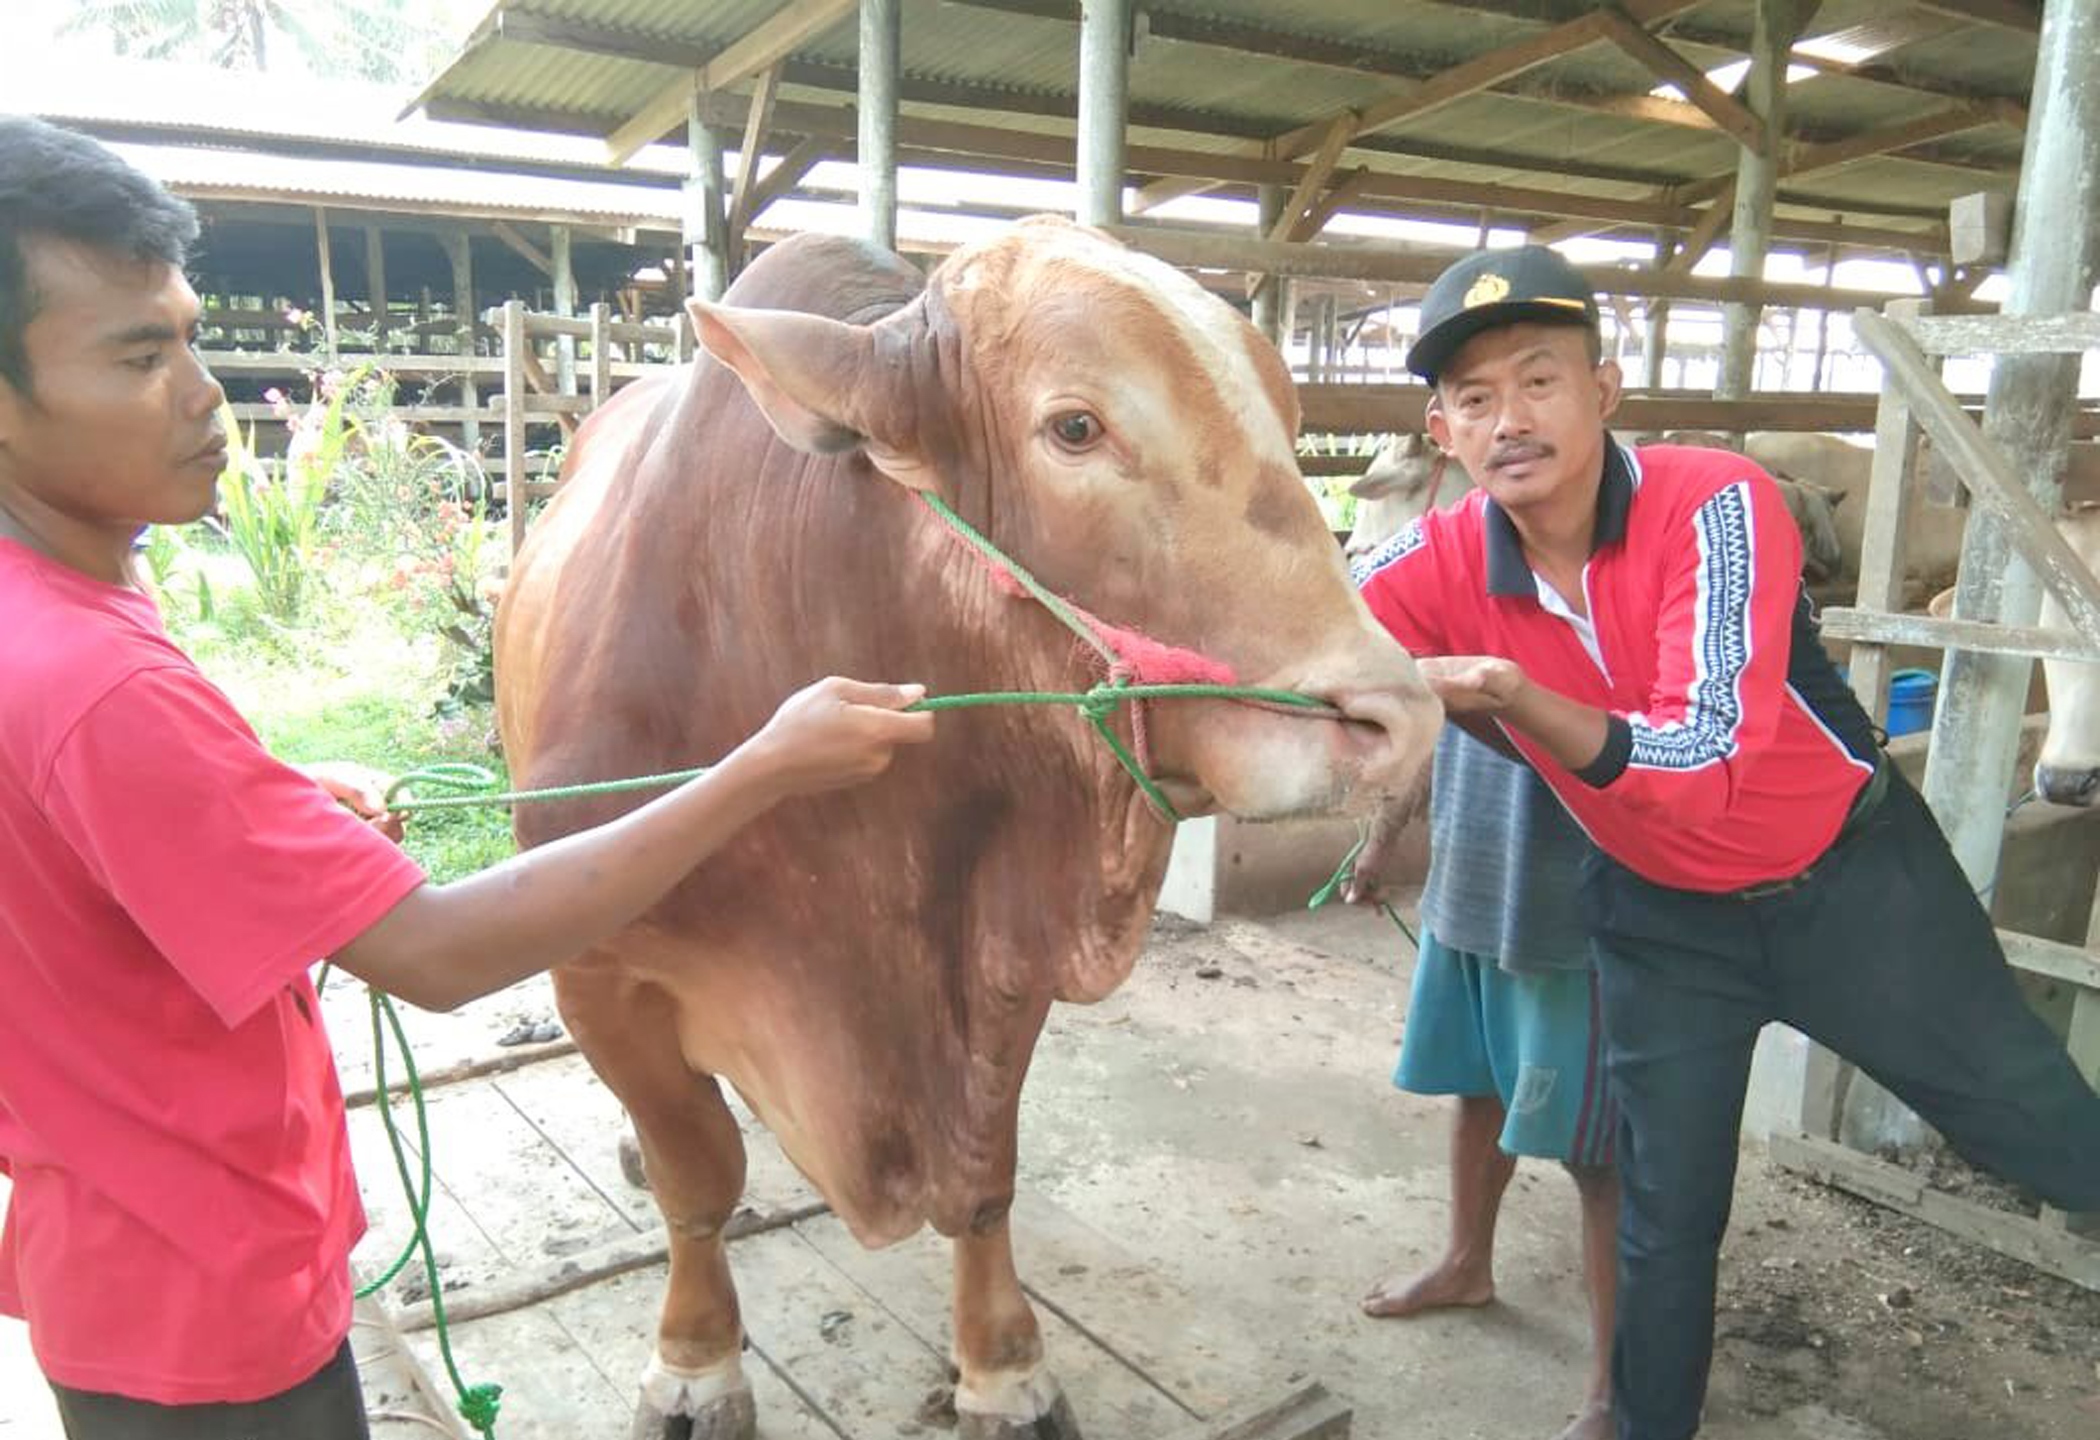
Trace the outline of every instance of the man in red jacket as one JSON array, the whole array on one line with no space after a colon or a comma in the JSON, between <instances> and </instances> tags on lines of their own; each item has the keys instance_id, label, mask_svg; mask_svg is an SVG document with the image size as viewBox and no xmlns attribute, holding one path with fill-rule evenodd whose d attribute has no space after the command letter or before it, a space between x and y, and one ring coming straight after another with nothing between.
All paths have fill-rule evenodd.
<instances>
[{"instance_id":1,"label":"man in red jacket","mask_svg":"<svg viewBox=\"0 0 2100 1440\"><path fill-rule=\"evenodd\" d=\"M2072 1211L2100 1210L2100 1101L2017 991L1989 921L1925 805L1880 751L1868 720L1822 650L1799 584L1800 542L1773 481L1741 456L1685 447L1621 448L1605 431L1621 390L1617 365L1601 359L1594 300L1583 277L1549 249L1482 251L1451 266L1429 290L1408 366L1434 385L1428 432L1480 485L1460 503L1414 522L1358 567L1371 611L1419 658L1450 715L1505 741L1533 765L1603 852L1587 866L1581 902L1599 971L1613 1091L1621 1109L1620 1284L1613 1367L1621 1440L1685 1440L1698 1430L1711 1353L1716 1256L1728 1218L1751 1047L1765 1022L1782 1019L1847 1056L1909 1103L1965 1155Z\"/></svg>"},{"instance_id":2,"label":"man in red jacket","mask_svg":"<svg viewBox=\"0 0 2100 1440\"><path fill-rule=\"evenodd\" d=\"M569 959L636 918L750 819L788 797L873 777L897 745L929 738L931 716L898 714L918 689L830 680L801 693L711 773L617 820L442 887L308 777L279 763L168 636L132 568L132 542L146 525L194 522L209 508L225 455L219 388L194 351L200 307L180 268L197 226L189 207L93 141L33 120L0 117L0 952L0 1168L13 1182L0 1248L0 1312L23 1318L72 1440L353 1440L367 1429L350 1348L350 1249L364 1229L336 1077L308 968L321 957L412 1003L446 1009Z\"/></svg>"}]
</instances>

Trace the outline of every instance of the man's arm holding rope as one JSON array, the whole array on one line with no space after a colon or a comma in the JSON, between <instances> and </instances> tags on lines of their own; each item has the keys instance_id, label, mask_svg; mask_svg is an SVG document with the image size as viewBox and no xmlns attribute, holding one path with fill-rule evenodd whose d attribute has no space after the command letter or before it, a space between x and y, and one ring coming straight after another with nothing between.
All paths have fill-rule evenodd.
<instances>
[{"instance_id":1,"label":"man's arm holding rope","mask_svg":"<svg viewBox=\"0 0 2100 1440\"><path fill-rule=\"evenodd\" d=\"M790 697L766 726L705 775L616 820L530 850L462 880L419 888L333 957L338 965L377 988L429 1009L449 1009L575 957L640 916L734 833L784 799L861 783L886 770L896 746L930 739L934 716L900 713L924 694L920 686L876 685L832 678Z\"/></svg>"}]
</instances>

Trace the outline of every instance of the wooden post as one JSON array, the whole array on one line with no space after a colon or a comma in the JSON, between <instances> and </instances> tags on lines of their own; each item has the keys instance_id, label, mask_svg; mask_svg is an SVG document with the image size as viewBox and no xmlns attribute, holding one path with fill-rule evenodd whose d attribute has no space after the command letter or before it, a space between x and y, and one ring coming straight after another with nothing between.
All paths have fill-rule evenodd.
<instances>
[{"instance_id":1,"label":"wooden post","mask_svg":"<svg viewBox=\"0 0 2100 1440\"><path fill-rule=\"evenodd\" d=\"M1826 388L1826 366L1831 318L1828 306L1817 310L1817 335L1814 367L1810 379L1810 390L1819 393ZM1841 246L1833 240L1826 253L1824 285L1826 290L1834 287L1836 267L1841 257Z\"/></svg>"},{"instance_id":2,"label":"wooden post","mask_svg":"<svg viewBox=\"0 0 2100 1440\"><path fill-rule=\"evenodd\" d=\"M610 318L609 305L599 300L590 306L591 340L591 399L594 410L610 399L612 391L613 346L609 336Z\"/></svg>"},{"instance_id":3,"label":"wooden post","mask_svg":"<svg viewBox=\"0 0 2100 1440\"><path fill-rule=\"evenodd\" d=\"M577 298L572 256L572 234L567 224L551 225L550 255L552 263L553 307L556 314L566 317L574 316ZM576 344L573 336L562 335L556 338L557 389L564 395L577 395L576 370Z\"/></svg>"},{"instance_id":4,"label":"wooden post","mask_svg":"<svg viewBox=\"0 0 2100 1440\"><path fill-rule=\"evenodd\" d=\"M453 280L453 304L458 352L463 359L472 359L477 353L476 329L477 312L472 270L470 237L464 230L448 230L440 236L449 257ZM460 382L461 403L467 414L462 423L462 443L469 450L478 449L480 442L480 423L476 413L480 405L479 387L473 372L463 366Z\"/></svg>"},{"instance_id":5,"label":"wooden post","mask_svg":"<svg viewBox=\"0 0 2100 1440\"><path fill-rule=\"evenodd\" d=\"M2090 60L2100 49L2100 5L2088 0L2048 0L2042 24L2016 210L2005 315L2056 314L2087 309L2100 267L2100 79ZM1923 790L1973 884L1982 885L1996 871L2002 837L2004 800L2013 770L2032 661L1955 650L1945 662ZM2053 510L2061 492L2081 356L2004 355L1993 365L1983 427L2045 510ZM1982 507L1972 507L1963 549L1955 610L1965 620L2032 626L2040 611L2040 582L2011 546L2008 526Z\"/></svg>"},{"instance_id":6,"label":"wooden post","mask_svg":"<svg viewBox=\"0 0 2100 1440\"><path fill-rule=\"evenodd\" d=\"M383 232L379 226L369 225L364 228L366 272L369 304L372 318L373 348L376 353L384 353L388 347L390 323L385 264Z\"/></svg>"},{"instance_id":7,"label":"wooden post","mask_svg":"<svg viewBox=\"0 0 2100 1440\"><path fill-rule=\"evenodd\" d=\"M1292 283L1288 278L1272 274L1256 276L1252 305L1252 323L1280 350L1287 350L1290 337L1283 329L1282 323L1288 303L1285 297ZM1263 185L1258 188L1258 235L1267 236L1279 221L1289 194L1289 188L1281 185Z\"/></svg>"},{"instance_id":8,"label":"wooden post","mask_svg":"<svg viewBox=\"0 0 2100 1440\"><path fill-rule=\"evenodd\" d=\"M727 287L729 275L726 193L721 135L703 119L700 92L695 89L688 120L688 144L692 167L685 183L684 241L689 261L691 288L697 299L719 300Z\"/></svg>"},{"instance_id":9,"label":"wooden post","mask_svg":"<svg viewBox=\"0 0 2100 1440\"><path fill-rule=\"evenodd\" d=\"M1739 151L1730 239L1731 275L1762 279L1768 253L1777 176L1787 150L1782 127L1789 51L1798 29L1798 0L1757 0L1747 92L1749 107L1762 122L1766 143L1762 154L1744 145ZM1753 388L1760 308L1756 304L1732 303L1724 307L1724 340L1717 397L1735 399L1745 398Z\"/></svg>"},{"instance_id":10,"label":"wooden post","mask_svg":"<svg viewBox=\"0 0 2100 1440\"><path fill-rule=\"evenodd\" d=\"M1129 63L1134 14L1133 0L1081 0L1081 43L1077 148L1080 220L1091 225L1114 225L1121 221Z\"/></svg>"},{"instance_id":11,"label":"wooden post","mask_svg":"<svg viewBox=\"0 0 2100 1440\"><path fill-rule=\"evenodd\" d=\"M1664 369L1670 308L1668 300L1652 297L1646 305L1647 331L1643 361L1644 387L1652 391L1664 389ZM1656 232L1653 268L1659 273L1664 272L1672 256L1674 245L1669 232Z\"/></svg>"},{"instance_id":12,"label":"wooden post","mask_svg":"<svg viewBox=\"0 0 2100 1440\"><path fill-rule=\"evenodd\" d=\"M857 160L861 233L869 242L887 251L896 248L897 174L896 134L901 68L901 0L860 0L859 36Z\"/></svg>"},{"instance_id":13,"label":"wooden post","mask_svg":"<svg viewBox=\"0 0 2100 1440\"><path fill-rule=\"evenodd\" d=\"M502 313L504 373L504 468L507 487L508 529L511 556L514 562L526 534L529 515L529 486L526 467L527 430L526 417L528 336L526 331L524 301L512 299L505 301Z\"/></svg>"},{"instance_id":14,"label":"wooden post","mask_svg":"<svg viewBox=\"0 0 2100 1440\"><path fill-rule=\"evenodd\" d=\"M328 222L326 208L314 207L313 214L316 240L325 351L326 358L331 364L338 358L338 336L336 316L336 303Z\"/></svg>"}]
</instances>

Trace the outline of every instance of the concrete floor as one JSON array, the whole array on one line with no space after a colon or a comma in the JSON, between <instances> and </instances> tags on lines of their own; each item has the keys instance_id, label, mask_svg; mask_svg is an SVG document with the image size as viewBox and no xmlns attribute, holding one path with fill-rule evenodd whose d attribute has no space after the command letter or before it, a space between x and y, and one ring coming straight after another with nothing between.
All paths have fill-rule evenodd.
<instances>
[{"instance_id":1,"label":"concrete floor","mask_svg":"<svg viewBox=\"0 0 2100 1440\"><path fill-rule=\"evenodd\" d=\"M1546 1440L1568 1419L1587 1375L1588 1337L1577 1265L1573 1187L1551 1166L1526 1166L1509 1192L1498 1249L1499 1302L1481 1310L1394 1323L1361 1318L1355 1300L1374 1277L1427 1264L1444 1241L1446 1103L1398 1094L1386 1083L1403 1018L1412 952L1382 917L1333 908L1263 924L1227 920L1206 930L1166 921L1130 983L1097 1007L1058 1009L1040 1047L1023 1110L1021 1183L1109 1236L1191 1296L1203 1315L1265 1339L1280 1372L1318 1379L1356 1405L1356 1436L1387 1440ZM2100 1299L1778 1171L1747 1147L1735 1226L1726 1254L1709 1440L2084 1440L2100 1432ZM447 1016L415 1016L411 1026L425 1067L493 1051L494 1038L518 1020L552 1013L543 981ZM17 1324L0 1321L0 1440L55 1440L58 1431ZM349 1085L365 1072L361 1003L347 986L326 1001ZM654 1306L638 1285L633 1326L646 1329Z\"/></svg>"}]
</instances>

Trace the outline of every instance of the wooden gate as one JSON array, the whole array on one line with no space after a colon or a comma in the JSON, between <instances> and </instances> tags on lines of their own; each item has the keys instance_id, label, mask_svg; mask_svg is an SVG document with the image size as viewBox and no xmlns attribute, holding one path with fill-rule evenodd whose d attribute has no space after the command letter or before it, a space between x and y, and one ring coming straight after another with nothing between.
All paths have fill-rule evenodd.
<instances>
[{"instance_id":1,"label":"wooden gate","mask_svg":"<svg viewBox=\"0 0 2100 1440\"><path fill-rule=\"evenodd\" d=\"M2100 582L2073 552L2004 456L1941 382L1929 357L1962 354L2077 354L2100 348L2100 315L2085 312L2049 317L1925 315L1913 304L1857 313L1854 330L1884 362L1888 380L1880 402L1860 568L1859 605L1824 612L1823 634L1852 642L1851 683L1863 706L1878 720L1886 718L1891 644L2100 663ZM1772 1153L1781 1162L2092 1289L2100 1290L2100 1218L2045 1209L2038 1219L2012 1214L1936 1191L1911 1171L1852 1149L1838 1139L1853 1067L1818 1046L1810 1052L1799 1136L1773 1136ZM1949 462L1973 503L2001 521L2018 553L2061 603L2074 628L2060 631L1901 614L1906 519L1916 499L1910 482L1924 434ZM2080 1072L2100 1089L2100 897L2096 897L2084 948L2000 929L2007 959L2015 968L2074 988L2069 1050ZM1970 737L1962 715L1950 712L1932 741L1965 749Z\"/></svg>"}]
</instances>

